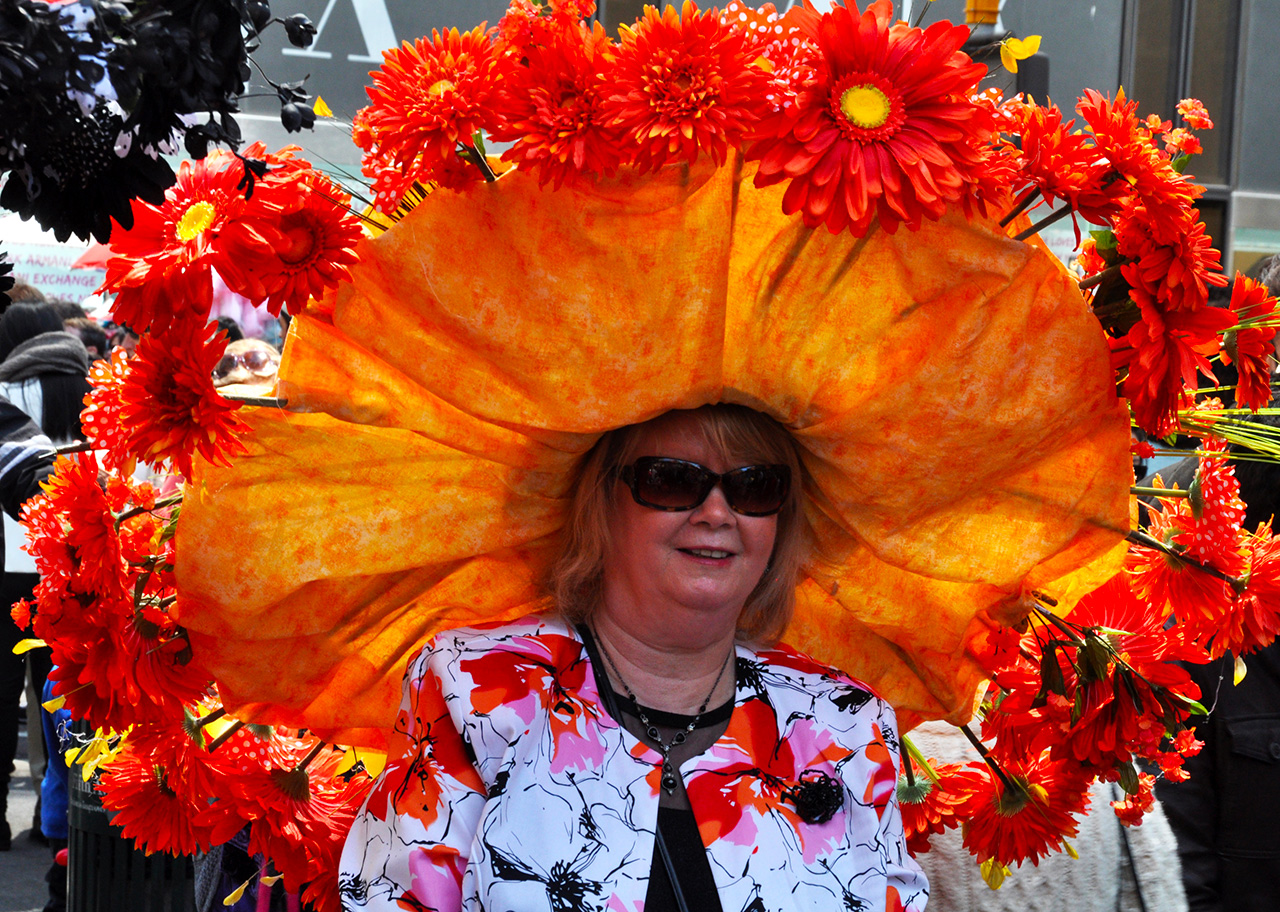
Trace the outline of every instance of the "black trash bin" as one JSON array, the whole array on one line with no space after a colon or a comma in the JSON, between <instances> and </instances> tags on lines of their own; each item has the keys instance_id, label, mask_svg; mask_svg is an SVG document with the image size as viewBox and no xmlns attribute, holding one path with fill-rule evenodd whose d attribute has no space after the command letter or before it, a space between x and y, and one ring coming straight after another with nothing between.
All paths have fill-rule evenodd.
<instances>
[{"instance_id":1,"label":"black trash bin","mask_svg":"<svg viewBox=\"0 0 1280 912\"><path fill-rule=\"evenodd\" d=\"M174 857L164 853L148 855L134 847L133 842L122 837L119 828L113 826L97 792L80 776L80 767L72 765L68 783L68 912L195 912L192 857Z\"/></svg>"}]
</instances>

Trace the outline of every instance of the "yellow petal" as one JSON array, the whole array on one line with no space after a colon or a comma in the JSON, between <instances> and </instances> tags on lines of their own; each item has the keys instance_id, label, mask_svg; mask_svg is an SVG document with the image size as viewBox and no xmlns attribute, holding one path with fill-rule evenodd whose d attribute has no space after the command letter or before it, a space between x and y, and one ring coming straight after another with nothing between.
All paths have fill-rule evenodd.
<instances>
[{"instance_id":1,"label":"yellow petal","mask_svg":"<svg viewBox=\"0 0 1280 912\"><path fill-rule=\"evenodd\" d=\"M48 645L43 639L33 638L26 638L18 642L13 648L12 652L16 655L22 655L34 649L44 647Z\"/></svg>"},{"instance_id":2,"label":"yellow petal","mask_svg":"<svg viewBox=\"0 0 1280 912\"><path fill-rule=\"evenodd\" d=\"M281 879L283 875L279 874L274 875L259 877L259 883L268 886L272 886Z\"/></svg>"},{"instance_id":3,"label":"yellow petal","mask_svg":"<svg viewBox=\"0 0 1280 912\"><path fill-rule=\"evenodd\" d=\"M1245 678L1247 672L1247 668L1243 656L1237 656L1235 660L1233 682L1235 685L1239 685Z\"/></svg>"},{"instance_id":4,"label":"yellow petal","mask_svg":"<svg viewBox=\"0 0 1280 912\"><path fill-rule=\"evenodd\" d=\"M320 96L317 96L313 108L315 114L320 117L334 117L333 112Z\"/></svg>"},{"instance_id":5,"label":"yellow petal","mask_svg":"<svg viewBox=\"0 0 1280 912\"><path fill-rule=\"evenodd\" d=\"M1002 63L1006 70L1012 73L1017 73L1018 70L1017 59L1010 50L1007 45L1002 43L1000 47L1000 54Z\"/></svg>"},{"instance_id":6,"label":"yellow petal","mask_svg":"<svg viewBox=\"0 0 1280 912\"><path fill-rule=\"evenodd\" d=\"M65 751L64 754L65 763L69 765L75 762L77 756L78 756L82 749L81 747L72 747Z\"/></svg>"},{"instance_id":7,"label":"yellow petal","mask_svg":"<svg viewBox=\"0 0 1280 912\"><path fill-rule=\"evenodd\" d=\"M981 864L981 871L983 879L992 890L999 890L1005 879L1010 873L1008 867L994 859L989 859Z\"/></svg>"},{"instance_id":8,"label":"yellow petal","mask_svg":"<svg viewBox=\"0 0 1280 912\"><path fill-rule=\"evenodd\" d=\"M223 906L232 906L241 899L245 891L254 878L252 877L223 899Z\"/></svg>"},{"instance_id":9,"label":"yellow petal","mask_svg":"<svg viewBox=\"0 0 1280 912\"><path fill-rule=\"evenodd\" d=\"M51 713L61 709L65 703L65 695L60 695L42 703L42 708Z\"/></svg>"},{"instance_id":10,"label":"yellow petal","mask_svg":"<svg viewBox=\"0 0 1280 912\"><path fill-rule=\"evenodd\" d=\"M1077 860L1079 859L1079 855L1077 851L1068 841L1064 839L1063 843L1065 850L1070 857Z\"/></svg>"},{"instance_id":11,"label":"yellow petal","mask_svg":"<svg viewBox=\"0 0 1280 912\"><path fill-rule=\"evenodd\" d=\"M1032 35L1025 39L1009 38L1004 44L1015 58L1019 60L1025 59L1037 53L1041 42L1041 35Z\"/></svg>"}]
</instances>

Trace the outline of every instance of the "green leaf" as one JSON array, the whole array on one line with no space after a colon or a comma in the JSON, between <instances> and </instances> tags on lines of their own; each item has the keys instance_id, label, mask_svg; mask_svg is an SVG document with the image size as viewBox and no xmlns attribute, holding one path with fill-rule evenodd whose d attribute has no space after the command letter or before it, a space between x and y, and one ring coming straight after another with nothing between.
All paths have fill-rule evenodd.
<instances>
[{"instance_id":1,"label":"green leaf","mask_svg":"<svg viewBox=\"0 0 1280 912\"><path fill-rule=\"evenodd\" d=\"M1064 676L1057 657L1057 650L1051 643L1042 657L1040 670L1043 686L1052 692L1064 697L1066 696L1066 686Z\"/></svg>"},{"instance_id":2,"label":"green leaf","mask_svg":"<svg viewBox=\"0 0 1280 912\"><path fill-rule=\"evenodd\" d=\"M1137 771L1132 762L1126 762L1117 766L1119 777L1119 783L1126 794L1133 795L1137 794L1139 789L1139 780Z\"/></svg>"}]
</instances>

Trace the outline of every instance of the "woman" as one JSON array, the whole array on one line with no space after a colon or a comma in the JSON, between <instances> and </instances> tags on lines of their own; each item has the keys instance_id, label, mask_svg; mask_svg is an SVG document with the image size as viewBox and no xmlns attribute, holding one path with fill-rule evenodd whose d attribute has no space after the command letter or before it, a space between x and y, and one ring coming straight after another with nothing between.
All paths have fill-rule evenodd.
<instances>
[{"instance_id":1,"label":"woman","mask_svg":"<svg viewBox=\"0 0 1280 912\"><path fill-rule=\"evenodd\" d=\"M923 908L928 888L905 847L896 805L897 745L892 710L863 687L785 646L767 646L785 628L808 538L798 455L788 433L773 420L744 407L723 405L675 412L606 434L588 456L575 492L567 543L550 585L561 613L439 635L410 665L389 763L350 833L343 858L343 896L350 909L628 909Z\"/></svg>"}]
</instances>

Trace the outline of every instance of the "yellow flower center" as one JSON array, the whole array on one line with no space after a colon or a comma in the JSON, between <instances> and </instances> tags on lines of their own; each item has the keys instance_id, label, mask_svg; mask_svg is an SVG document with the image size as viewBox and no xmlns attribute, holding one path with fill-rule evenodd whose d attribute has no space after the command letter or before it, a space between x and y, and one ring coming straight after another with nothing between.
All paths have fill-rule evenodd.
<instances>
[{"instance_id":1,"label":"yellow flower center","mask_svg":"<svg viewBox=\"0 0 1280 912\"><path fill-rule=\"evenodd\" d=\"M455 89L454 83L448 79L439 79L428 88L428 94L432 96L441 96L447 91Z\"/></svg>"},{"instance_id":2,"label":"yellow flower center","mask_svg":"<svg viewBox=\"0 0 1280 912\"><path fill-rule=\"evenodd\" d=\"M841 94L840 105L841 111L850 122L859 127L866 129L875 129L885 124L891 113L890 100L882 90L870 84L862 84L849 87Z\"/></svg>"},{"instance_id":3,"label":"yellow flower center","mask_svg":"<svg viewBox=\"0 0 1280 912\"><path fill-rule=\"evenodd\" d=\"M216 214L215 208L208 201L198 201L190 206L184 213L178 223L177 230L178 237L181 241L186 242L191 240L210 227Z\"/></svg>"}]
</instances>

